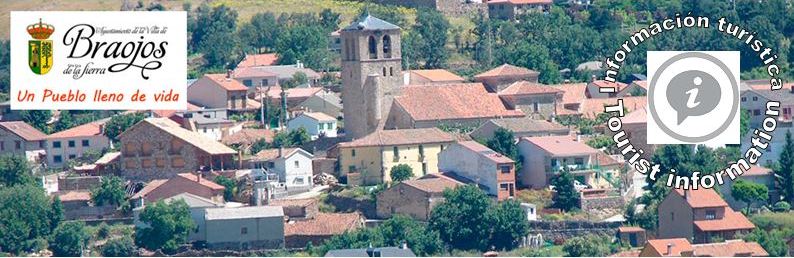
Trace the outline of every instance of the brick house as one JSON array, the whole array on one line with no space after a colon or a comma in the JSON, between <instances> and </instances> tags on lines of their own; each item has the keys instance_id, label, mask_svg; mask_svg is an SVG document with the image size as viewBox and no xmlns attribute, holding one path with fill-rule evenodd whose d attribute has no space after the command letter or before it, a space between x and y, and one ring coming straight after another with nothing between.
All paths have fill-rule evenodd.
<instances>
[{"instance_id":1,"label":"brick house","mask_svg":"<svg viewBox=\"0 0 794 258\"><path fill-rule=\"evenodd\" d=\"M479 82L486 86L486 89L490 92L497 93L503 90L515 82L524 81L531 83L537 83L538 81L539 72L522 67L515 66L508 64L504 64L495 68L474 76L474 81Z\"/></svg>"},{"instance_id":2,"label":"brick house","mask_svg":"<svg viewBox=\"0 0 794 258\"><path fill-rule=\"evenodd\" d=\"M218 184L209 179L203 178L200 174L182 173L170 179L164 179L154 180L150 182L138 192L130 198L137 207L142 207L148 203L152 203L162 199L169 198L184 193L188 193L211 200L217 203L224 203L223 195L225 187Z\"/></svg>"},{"instance_id":3,"label":"brick house","mask_svg":"<svg viewBox=\"0 0 794 258\"><path fill-rule=\"evenodd\" d=\"M258 102L248 99L247 94L248 88L239 81L235 79L231 71L226 74L206 74L188 87L188 102L207 108L223 108L232 111L240 111L255 108L259 108Z\"/></svg>"},{"instance_id":4,"label":"brick house","mask_svg":"<svg viewBox=\"0 0 794 258\"><path fill-rule=\"evenodd\" d=\"M498 93L499 97L505 102L510 109L520 109L528 116L537 119L549 120L556 115L556 107L562 100L564 91L545 85L524 81L520 81L512 84Z\"/></svg>"},{"instance_id":5,"label":"brick house","mask_svg":"<svg viewBox=\"0 0 794 258\"><path fill-rule=\"evenodd\" d=\"M389 218L396 214L406 215L417 220L425 221L429 220L432 208L444 201L443 190L456 187L464 184L463 183L448 177L439 175L430 175L419 179L403 181L383 191L377 195L377 216L384 219Z\"/></svg>"},{"instance_id":6,"label":"brick house","mask_svg":"<svg viewBox=\"0 0 794 258\"><path fill-rule=\"evenodd\" d=\"M694 243L709 243L714 238L727 239L735 239L740 234L747 234L756 227L742 214L731 209L715 190L698 188L698 190L686 190L676 189L670 192L664 200L659 204L658 209L659 226L658 237L663 238L679 238L692 239Z\"/></svg>"},{"instance_id":7,"label":"brick house","mask_svg":"<svg viewBox=\"0 0 794 258\"><path fill-rule=\"evenodd\" d=\"M474 182L481 186L488 194L497 198L497 200L505 200L515 196L516 188L515 182L516 178L515 173L515 165L513 160L503 155L496 152L481 144L474 141L462 141L451 145L443 150L439 155L439 171L450 172Z\"/></svg>"},{"instance_id":8,"label":"brick house","mask_svg":"<svg viewBox=\"0 0 794 258\"><path fill-rule=\"evenodd\" d=\"M0 152L7 154L17 155L26 157L30 161L37 161L45 155L46 141L47 135L43 133L34 127L22 121L11 121L7 122L0 122Z\"/></svg>"},{"instance_id":9,"label":"brick house","mask_svg":"<svg viewBox=\"0 0 794 258\"><path fill-rule=\"evenodd\" d=\"M623 226L618 228L617 238L621 244L626 244L632 247L636 247L643 246L647 242L647 238L646 231L640 227L632 226Z\"/></svg>"},{"instance_id":10,"label":"brick house","mask_svg":"<svg viewBox=\"0 0 794 258\"><path fill-rule=\"evenodd\" d=\"M120 164L124 177L135 180L149 181L155 179L165 179L173 177L179 173L202 170L221 170L234 168L233 156L238 152L216 141L209 139L201 134L184 129L170 119L164 118L147 118L120 134L121 150Z\"/></svg>"}]
</instances>

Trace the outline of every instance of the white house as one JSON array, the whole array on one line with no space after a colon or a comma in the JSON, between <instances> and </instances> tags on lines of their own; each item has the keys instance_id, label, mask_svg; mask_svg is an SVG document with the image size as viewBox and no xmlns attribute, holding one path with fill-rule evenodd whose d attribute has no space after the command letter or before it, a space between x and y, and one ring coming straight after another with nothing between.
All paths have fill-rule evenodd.
<instances>
[{"instance_id":1,"label":"white house","mask_svg":"<svg viewBox=\"0 0 794 258\"><path fill-rule=\"evenodd\" d=\"M304 112L291 120L287 123L288 131L296 130L302 127L306 129L312 140L316 139L321 136L328 137L337 137L337 119L326 114L318 112Z\"/></svg>"},{"instance_id":2,"label":"white house","mask_svg":"<svg viewBox=\"0 0 794 258\"><path fill-rule=\"evenodd\" d=\"M298 148L280 148L278 149L269 149L261 151L255 155L251 161L252 168L260 168L265 169L269 172L278 175L279 184L279 188L283 188L290 193L302 192L310 190L313 185L312 179L313 173L312 163L313 155L305 150Z\"/></svg>"},{"instance_id":3,"label":"white house","mask_svg":"<svg viewBox=\"0 0 794 258\"><path fill-rule=\"evenodd\" d=\"M74 127L63 131L52 134L47 136L46 153L47 151L47 164L51 167L60 168L69 160L81 157L85 152L90 150L100 154L102 150L110 148L110 139L103 134L104 128L104 121L99 122L93 122Z\"/></svg>"}]
</instances>

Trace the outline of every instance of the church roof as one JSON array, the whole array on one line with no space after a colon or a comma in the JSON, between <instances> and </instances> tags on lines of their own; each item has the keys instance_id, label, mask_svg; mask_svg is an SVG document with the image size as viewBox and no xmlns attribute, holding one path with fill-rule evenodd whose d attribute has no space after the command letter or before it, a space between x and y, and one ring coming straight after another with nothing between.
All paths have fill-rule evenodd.
<instances>
[{"instance_id":1,"label":"church roof","mask_svg":"<svg viewBox=\"0 0 794 258\"><path fill-rule=\"evenodd\" d=\"M368 14L363 16L362 16L348 26L343 29L343 31L364 30L388 30L401 29L395 25L375 17Z\"/></svg>"}]
</instances>

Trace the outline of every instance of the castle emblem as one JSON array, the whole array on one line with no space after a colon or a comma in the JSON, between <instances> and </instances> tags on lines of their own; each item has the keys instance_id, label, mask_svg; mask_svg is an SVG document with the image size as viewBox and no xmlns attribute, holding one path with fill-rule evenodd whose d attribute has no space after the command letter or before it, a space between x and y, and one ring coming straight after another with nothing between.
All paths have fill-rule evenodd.
<instances>
[{"instance_id":1,"label":"castle emblem","mask_svg":"<svg viewBox=\"0 0 794 258\"><path fill-rule=\"evenodd\" d=\"M52 67L53 63L53 44L52 40L47 40L54 31L54 27L49 24L43 24L40 18L39 23L30 24L27 28L27 32L32 36L33 40L29 40L28 46L29 58L29 66L34 73L41 75L48 73Z\"/></svg>"}]
</instances>

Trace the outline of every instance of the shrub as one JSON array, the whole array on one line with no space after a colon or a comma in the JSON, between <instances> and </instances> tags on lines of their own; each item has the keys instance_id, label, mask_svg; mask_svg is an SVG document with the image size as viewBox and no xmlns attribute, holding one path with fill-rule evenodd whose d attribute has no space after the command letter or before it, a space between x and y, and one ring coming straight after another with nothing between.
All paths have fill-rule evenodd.
<instances>
[{"instance_id":1,"label":"shrub","mask_svg":"<svg viewBox=\"0 0 794 258\"><path fill-rule=\"evenodd\" d=\"M776 212L787 212L791 209L791 205L788 202L784 201L780 201L776 203L775 202L773 209Z\"/></svg>"},{"instance_id":2,"label":"shrub","mask_svg":"<svg viewBox=\"0 0 794 258\"><path fill-rule=\"evenodd\" d=\"M135 252L136 248L133 241L130 237L122 237L108 240L106 244L102 246L101 252L102 256L109 257L123 257L136 256Z\"/></svg>"}]
</instances>

